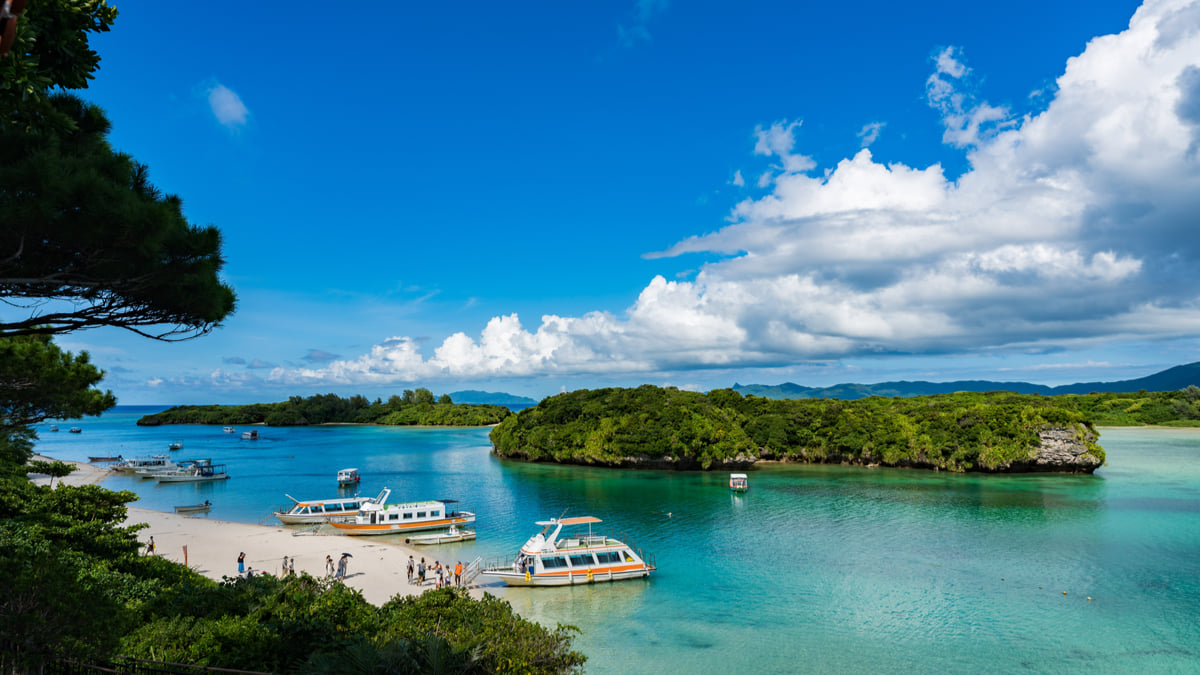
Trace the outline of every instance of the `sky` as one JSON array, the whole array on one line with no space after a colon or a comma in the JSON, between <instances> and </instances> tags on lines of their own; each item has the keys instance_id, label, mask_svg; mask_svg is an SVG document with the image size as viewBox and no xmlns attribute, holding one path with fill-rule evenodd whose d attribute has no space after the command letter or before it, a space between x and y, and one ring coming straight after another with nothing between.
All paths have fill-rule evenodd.
<instances>
[{"instance_id":1,"label":"sky","mask_svg":"<svg viewBox=\"0 0 1200 675\"><path fill-rule=\"evenodd\" d=\"M1200 1L834 3L629 1L581 3L247 3L231 13L211 13L194 3L120 0L114 29L91 42L103 59L93 84L80 94L109 112L113 146L145 163L160 190L181 196L189 221L224 233L225 279L238 293L238 309L214 333L183 343L162 344L113 328L61 336L61 346L89 352L122 404L241 403L331 392L384 397L411 388L502 391L538 398L565 390L650 384L700 390L744 384L986 379L1056 384L1133 378L1200 359L1200 158Z\"/></svg>"}]
</instances>

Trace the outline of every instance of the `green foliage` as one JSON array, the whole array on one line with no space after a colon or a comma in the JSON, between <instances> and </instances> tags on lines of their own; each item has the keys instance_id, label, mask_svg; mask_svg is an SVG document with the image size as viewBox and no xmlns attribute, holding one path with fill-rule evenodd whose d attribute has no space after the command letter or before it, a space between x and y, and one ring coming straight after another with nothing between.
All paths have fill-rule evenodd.
<instances>
[{"instance_id":1,"label":"green foliage","mask_svg":"<svg viewBox=\"0 0 1200 675\"><path fill-rule=\"evenodd\" d=\"M1074 428L1091 455L1103 462L1103 450L1094 443L1095 433L1087 414L1078 410L1075 397L1045 397L1004 392L966 393L899 399L875 397L851 401L824 399L775 400L740 394L728 388L703 394L646 386L631 389L583 390L554 396L501 422L490 434L497 455L531 460L610 465L644 465L707 469L743 465L760 458L815 462L841 462L937 468L951 470L1004 470L1030 462L1037 455L1041 431L1048 427ZM1155 415L1167 414L1172 406L1165 402L1152 410Z\"/></svg>"},{"instance_id":2,"label":"green foliage","mask_svg":"<svg viewBox=\"0 0 1200 675\"><path fill-rule=\"evenodd\" d=\"M49 418L66 419L99 414L115 405L115 399L111 392L92 388L103 378L103 372L93 366L86 351L76 356L61 350L45 335L32 335L0 339L0 431L33 425Z\"/></svg>"},{"instance_id":3,"label":"green foliage","mask_svg":"<svg viewBox=\"0 0 1200 675\"><path fill-rule=\"evenodd\" d=\"M262 423L271 426L296 426L318 424L345 423L394 425L459 426L483 426L497 424L512 413L504 406L452 404L447 395L437 402L431 391L422 388L415 391L406 390L403 396L391 396L386 403L378 400L372 403L359 394L346 399L333 394L318 395L305 398L294 395L284 402L235 406L177 406L162 412L145 416L138 421L138 425L185 424L239 425Z\"/></svg>"}]
</instances>

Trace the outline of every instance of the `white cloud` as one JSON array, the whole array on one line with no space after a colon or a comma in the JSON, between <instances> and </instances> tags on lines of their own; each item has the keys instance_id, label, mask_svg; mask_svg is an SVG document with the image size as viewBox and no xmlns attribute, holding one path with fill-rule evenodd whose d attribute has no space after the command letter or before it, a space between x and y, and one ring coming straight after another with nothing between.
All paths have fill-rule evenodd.
<instances>
[{"instance_id":1,"label":"white cloud","mask_svg":"<svg viewBox=\"0 0 1200 675\"><path fill-rule=\"evenodd\" d=\"M885 124L880 122L873 122L867 124L859 131L857 135L861 142L861 148L867 148L877 140Z\"/></svg>"},{"instance_id":2,"label":"white cloud","mask_svg":"<svg viewBox=\"0 0 1200 675\"><path fill-rule=\"evenodd\" d=\"M797 151L798 120L755 127L753 152L775 163L757 182L770 193L735 205L729 225L711 234L687 238L652 258L700 252L727 256L703 265L692 281L654 278L621 316L598 311L579 317L546 315L532 332L514 315L495 317L475 337L456 332L426 357L409 337L392 338L357 359L334 361L319 369L275 369L270 378L282 382L380 382L559 374L668 372L676 369L763 366L890 353L963 354L982 351L1042 350L1103 342L1200 335L1200 299L1195 281L1200 271L1200 237L1195 236L1195 214L1200 211L1200 165L1193 151L1200 119L1191 119L1200 90L1200 30L1185 30L1170 21L1191 11L1183 0L1162 0L1139 8L1125 32L1093 39L1082 54L1070 59L1044 112L1018 119L969 92L971 72L959 50L944 49L935 56L925 95L944 120L946 144L965 149L970 169L954 181L940 167L878 162L867 148L819 173L813 159Z\"/></svg>"},{"instance_id":3,"label":"white cloud","mask_svg":"<svg viewBox=\"0 0 1200 675\"><path fill-rule=\"evenodd\" d=\"M228 128L233 129L244 126L248 122L249 111L237 93L220 83L216 83L207 90L207 98L211 111L219 122Z\"/></svg>"},{"instance_id":4,"label":"white cloud","mask_svg":"<svg viewBox=\"0 0 1200 675\"><path fill-rule=\"evenodd\" d=\"M733 186L742 187L745 185L745 181L740 170L736 170L734 177L730 182Z\"/></svg>"}]
</instances>

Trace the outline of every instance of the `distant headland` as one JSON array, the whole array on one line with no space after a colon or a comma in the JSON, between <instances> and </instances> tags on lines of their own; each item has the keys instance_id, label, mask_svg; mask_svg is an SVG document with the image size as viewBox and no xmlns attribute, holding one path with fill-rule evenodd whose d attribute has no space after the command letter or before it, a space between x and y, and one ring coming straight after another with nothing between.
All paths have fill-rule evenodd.
<instances>
[{"instance_id":1,"label":"distant headland","mask_svg":"<svg viewBox=\"0 0 1200 675\"><path fill-rule=\"evenodd\" d=\"M184 424L296 426L327 424L360 424L422 426L485 426L497 424L513 413L506 407L487 404L456 404L448 394L436 398L429 389L421 388L392 396L386 402L379 397L373 402L362 396L341 397L334 394L317 395L305 398L294 396L283 402L240 405L184 405L172 407L164 411L144 416L137 421L138 426L155 426L167 424Z\"/></svg>"}]
</instances>

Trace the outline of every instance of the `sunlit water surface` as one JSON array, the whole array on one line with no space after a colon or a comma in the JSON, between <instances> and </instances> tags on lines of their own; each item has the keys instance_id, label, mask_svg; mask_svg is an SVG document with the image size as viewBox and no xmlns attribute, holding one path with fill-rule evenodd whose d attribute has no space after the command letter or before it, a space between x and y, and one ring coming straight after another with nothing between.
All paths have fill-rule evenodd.
<instances>
[{"instance_id":1,"label":"sunlit water surface","mask_svg":"<svg viewBox=\"0 0 1200 675\"><path fill-rule=\"evenodd\" d=\"M437 548L431 555L446 561L512 554L537 528L534 521L565 514L601 517L603 531L618 534L654 555L659 571L649 580L568 588L516 589L492 586L524 616L548 625L573 624L583 631L574 644L589 656L588 672L1011 671L1195 672L1200 669L1200 430L1103 429L1108 465L1092 476L1046 475L1004 476L830 466L772 466L750 472L751 491L741 496L727 491L727 474L612 470L503 462L491 455L486 429L412 429L350 426L260 429L263 439L249 442L210 426L136 427L136 418L154 409L122 407L98 419L60 423L57 434L42 428L38 451L61 459L84 460L90 455L166 453L169 441L185 443L175 458L207 457L226 465L233 479L219 483L166 485L119 475L103 481L104 487L138 493L140 507L161 510L210 499L210 518L274 525L269 512L292 496L309 499L337 496L336 470L356 466L364 475L361 491L373 495L387 485L399 499L455 498L478 513L478 541Z\"/></svg>"}]
</instances>

